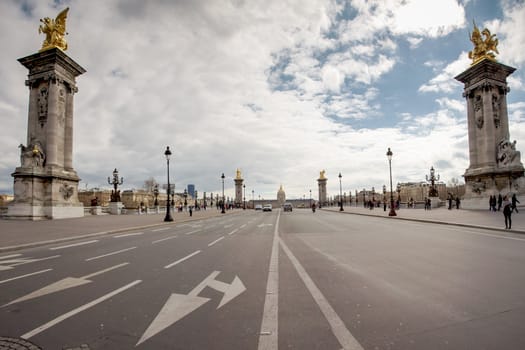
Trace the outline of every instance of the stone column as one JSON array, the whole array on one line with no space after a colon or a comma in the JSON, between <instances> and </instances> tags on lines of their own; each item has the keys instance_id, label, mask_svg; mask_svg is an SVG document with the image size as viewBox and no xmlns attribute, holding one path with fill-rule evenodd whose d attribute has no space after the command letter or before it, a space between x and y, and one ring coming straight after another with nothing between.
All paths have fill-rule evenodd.
<instances>
[{"instance_id":1,"label":"stone column","mask_svg":"<svg viewBox=\"0 0 525 350\"><path fill-rule=\"evenodd\" d=\"M525 193L524 169L520 159L520 153L516 150L514 142L510 142L506 95L509 91L506 79L516 69L489 59L484 59L469 68L455 78L464 84L464 96L466 96L469 145L469 156L470 164L464 175L466 186L465 196L462 202L462 207L468 209L486 209L489 196L499 194L506 195L510 192L519 193Z\"/></svg>"},{"instance_id":2,"label":"stone column","mask_svg":"<svg viewBox=\"0 0 525 350\"><path fill-rule=\"evenodd\" d=\"M29 98L27 144L22 148L20 165L12 175L14 179L14 201L8 207L7 219L27 219L32 220L77 217L84 215L83 205L78 201L78 186L79 178L73 168L72 162L73 126L73 94L77 91L75 79L86 71L62 51L56 48L52 48L20 59L18 61L30 71L26 83L30 90Z\"/></svg>"},{"instance_id":3,"label":"stone column","mask_svg":"<svg viewBox=\"0 0 525 350\"><path fill-rule=\"evenodd\" d=\"M235 185L235 197L234 201L236 206L238 207L242 206L243 202L243 181L245 181L241 178L236 178L234 179Z\"/></svg>"},{"instance_id":4,"label":"stone column","mask_svg":"<svg viewBox=\"0 0 525 350\"><path fill-rule=\"evenodd\" d=\"M321 178L317 179L318 183L318 188L319 192L318 196L319 200L319 204L322 206L326 206L328 204L327 197L326 186L327 182L327 178L323 177L319 177Z\"/></svg>"}]
</instances>

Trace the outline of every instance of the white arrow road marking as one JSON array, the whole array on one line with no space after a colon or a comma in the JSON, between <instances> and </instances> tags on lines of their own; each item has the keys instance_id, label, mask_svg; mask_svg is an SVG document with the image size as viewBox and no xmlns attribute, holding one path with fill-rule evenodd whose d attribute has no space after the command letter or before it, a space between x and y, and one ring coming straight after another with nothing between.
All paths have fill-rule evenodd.
<instances>
[{"instance_id":1,"label":"white arrow road marking","mask_svg":"<svg viewBox=\"0 0 525 350\"><path fill-rule=\"evenodd\" d=\"M89 278L102 274L129 264L126 262L91 274L81 277L77 278L73 277L67 277L28 294L10 302L2 306L3 307L20 302L32 299L64 290L93 282Z\"/></svg>"},{"instance_id":2,"label":"white arrow road marking","mask_svg":"<svg viewBox=\"0 0 525 350\"><path fill-rule=\"evenodd\" d=\"M218 309L245 291L246 289L241 280L236 276L234 280L231 284L215 280L220 271L214 271L205 279L191 291L186 295L173 293L168 299L157 316L152 322L142 336L136 345L137 346L148 339L170 326L197 309L211 299L197 296L205 287L210 287L220 292L224 293L224 295L217 309Z\"/></svg>"},{"instance_id":3,"label":"white arrow road marking","mask_svg":"<svg viewBox=\"0 0 525 350\"><path fill-rule=\"evenodd\" d=\"M54 269L44 269L46 270L42 270L35 272L19 276L4 280L0 281L0 285L1 284L15 280L31 276L47 272L52 270Z\"/></svg>"},{"instance_id":4,"label":"white arrow road marking","mask_svg":"<svg viewBox=\"0 0 525 350\"><path fill-rule=\"evenodd\" d=\"M54 319L43 325L38 327L33 330L22 335L21 338L26 339L26 340L59 323L104 301L130 288L142 282L142 280L137 280L133 282L118 289L99 298L94 300L67 313Z\"/></svg>"},{"instance_id":5,"label":"white arrow road marking","mask_svg":"<svg viewBox=\"0 0 525 350\"><path fill-rule=\"evenodd\" d=\"M13 269L14 266L16 266L24 264L52 259L60 257L60 255L56 255L52 256L43 258L22 258L5 260L1 260L0 263L0 271L8 270ZM7 256L0 258L3 259L10 258L19 256L22 254L16 254Z\"/></svg>"}]
</instances>

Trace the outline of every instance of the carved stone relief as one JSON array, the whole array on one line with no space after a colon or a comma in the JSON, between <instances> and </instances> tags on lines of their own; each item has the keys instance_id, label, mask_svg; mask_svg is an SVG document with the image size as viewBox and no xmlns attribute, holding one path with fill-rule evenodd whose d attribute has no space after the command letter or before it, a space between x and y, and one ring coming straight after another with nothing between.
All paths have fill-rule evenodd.
<instances>
[{"instance_id":1,"label":"carved stone relief","mask_svg":"<svg viewBox=\"0 0 525 350\"><path fill-rule=\"evenodd\" d=\"M499 128L501 122L500 117L500 97L496 94L494 93L492 96L492 106L494 122L495 128Z\"/></svg>"},{"instance_id":2,"label":"carved stone relief","mask_svg":"<svg viewBox=\"0 0 525 350\"><path fill-rule=\"evenodd\" d=\"M474 100L474 107L475 121L478 128L480 129L482 128L484 123L483 108L483 100L481 95L475 95Z\"/></svg>"},{"instance_id":3,"label":"carved stone relief","mask_svg":"<svg viewBox=\"0 0 525 350\"><path fill-rule=\"evenodd\" d=\"M47 120L48 108L48 91L47 86L41 86L38 92L37 104L38 106L38 120L40 124L41 127L43 127Z\"/></svg>"}]
</instances>

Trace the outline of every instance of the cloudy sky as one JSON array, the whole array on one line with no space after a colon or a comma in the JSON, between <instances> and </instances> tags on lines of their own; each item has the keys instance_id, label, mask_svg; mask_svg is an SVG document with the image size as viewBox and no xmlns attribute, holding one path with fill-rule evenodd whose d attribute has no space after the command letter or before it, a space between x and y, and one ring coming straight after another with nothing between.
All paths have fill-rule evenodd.
<instances>
[{"instance_id":1,"label":"cloudy sky","mask_svg":"<svg viewBox=\"0 0 525 350\"><path fill-rule=\"evenodd\" d=\"M67 23L69 49L65 52L88 71L77 79L79 91L75 96L74 166L82 180L78 188L108 187L107 178L116 167L124 178L123 189L138 188L151 176L161 183L166 183L166 163L163 153L168 144L173 152L170 175L179 192L191 182L200 193L221 191L221 173L226 174L225 195L233 195L233 180L237 167L241 169L249 198L253 189L256 197L274 198L281 183L289 198L309 197L309 189L317 199L317 179L321 170L326 169L329 196L339 193L338 173L342 174L343 192L381 186L389 182L387 147L393 150L392 170L394 182L423 181L433 165L445 183L461 176L469 165L465 101L462 97L463 86L453 78L471 65L466 53L473 48L468 36L474 19L479 27L487 27L500 38L498 61L518 69L508 80L511 90L508 101L511 140L517 140L517 150L525 151L525 2L521 0L260 0L107 0L83 1L1 0L0 75L0 193L13 193L12 171L20 164L18 145L26 142L28 89L24 84L28 72L16 59L38 52L45 36L38 34L39 18L56 16L64 7L70 7Z\"/></svg>"}]
</instances>

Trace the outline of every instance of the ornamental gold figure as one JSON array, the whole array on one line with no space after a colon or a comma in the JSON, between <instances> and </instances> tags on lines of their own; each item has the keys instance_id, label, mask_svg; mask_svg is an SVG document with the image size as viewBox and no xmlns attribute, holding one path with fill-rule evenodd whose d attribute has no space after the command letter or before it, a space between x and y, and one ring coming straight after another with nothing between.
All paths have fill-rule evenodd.
<instances>
[{"instance_id":1,"label":"ornamental gold figure","mask_svg":"<svg viewBox=\"0 0 525 350\"><path fill-rule=\"evenodd\" d=\"M473 32L470 36L471 41L474 45L474 49L468 53L468 57L473 60L472 65L474 65L482 60L486 58L496 62L495 54L499 54L497 47L499 42L495 34L491 34L491 32L486 28L480 32L474 21L474 28Z\"/></svg>"},{"instance_id":2,"label":"ornamental gold figure","mask_svg":"<svg viewBox=\"0 0 525 350\"><path fill-rule=\"evenodd\" d=\"M44 24L39 26L38 33L44 33L46 37L39 52L54 48L58 48L63 51L67 50L68 45L65 39L66 31L66 21L67 15L69 8L66 8L58 14L58 16L54 20L48 17L39 20Z\"/></svg>"}]
</instances>

